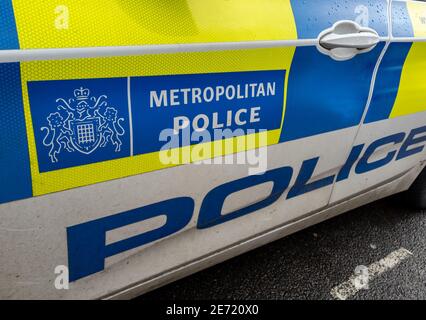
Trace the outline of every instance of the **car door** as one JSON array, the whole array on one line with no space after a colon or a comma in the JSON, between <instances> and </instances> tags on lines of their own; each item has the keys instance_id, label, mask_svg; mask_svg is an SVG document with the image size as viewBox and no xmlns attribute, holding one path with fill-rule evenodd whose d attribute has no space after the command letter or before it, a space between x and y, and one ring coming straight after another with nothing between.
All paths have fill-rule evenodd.
<instances>
[{"instance_id":1,"label":"car door","mask_svg":"<svg viewBox=\"0 0 426 320\"><path fill-rule=\"evenodd\" d=\"M304 181L305 187L298 187L298 181L293 187L294 194L291 190L288 205L293 201L297 201L298 215L318 209L318 201L315 207L306 200L321 194L320 204L325 207L328 203L326 196L330 193L338 172L346 161L368 103L371 90L374 71L384 50L386 39L388 35L388 1L346 1L342 3L338 1L298 1L294 0L292 6L300 39L322 39L327 32L345 33L350 31L336 31L340 23L355 22L358 26L375 31L382 40L370 51L342 59L322 50L322 45L297 47L290 71L285 117L280 139L284 143L296 143L300 150L315 150L305 157L306 161L302 165L301 172L308 168L311 175L311 182Z\"/></svg>"},{"instance_id":2,"label":"car door","mask_svg":"<svg viewBox=\"0 0 426 320\"><path fill-rule=\"evenodd\" d=\"M97 298L111 295L129 287L143 285L145 290L177 278L200 262L205 267L229 257L228 249L320 210L328 205L336 176L347 160L367 104L374 72L388 35L387 1L333 1L219 0L162 2L119 0L92 1L70 0L63 6L52 0L35 1L16 0L0 2L5 33L0 52L1 84L0 90L3 115L1 119L1 178L11 184L3 186L0 206L2 249L1 282L0 295L7 297ZM69 274L70 290L58 290L54 286L57 267ZM39 279L29 287L15 283L18 275L22 280ZM215 129L230 129L231 135L215 135ZM253 149L260 152L259 158L252 154ZM239 154L244 161L233 162ZM236 143L227 150L226 142ZM254 241L253 247L263 243Z\"/></svg>"},{"instance_id":3,"label":"car door","mask_svg":"<svg viewBox=\"0 0 426 320\"><path fill-rule=\"evenodd\" d=\"M426 81L424 72L426 64L426 45L424 41L426 36L426 3L418 1L392 1L392 39L387 45L386 50L377 72L373 94L348 161L338 178L331 202L337 202L385 184L412 171L416 172L420 169L425 158L424 144L426 127Z\"/></svg>"}]
</instances>

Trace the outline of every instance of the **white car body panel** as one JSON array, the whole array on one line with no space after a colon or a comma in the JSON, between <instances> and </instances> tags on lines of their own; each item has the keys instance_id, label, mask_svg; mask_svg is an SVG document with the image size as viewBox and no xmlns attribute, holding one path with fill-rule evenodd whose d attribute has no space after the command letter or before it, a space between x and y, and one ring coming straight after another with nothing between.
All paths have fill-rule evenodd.
<instances>
[{"instance_id":1,"label":"white car body panel","mask_svg":"<svg viewBox=\"0 0 426 320\"><path fill-rule=\"evenodd\" d=\"M426 41L426 35L395 35L392 29L392 5L403 1L376 1L387 5L385 22L390 29L380 36L380 51L364 58L361 65L369 65L372 77L354 74L353 90L363 91L354 85L363 81L367 90L358 96L349 90L349 96L343 97L339 108L331 109L330 121L342 121L344 129L324 126L324 130L287 140L284 133L273 145L267 146L267 172L286 167L293 172L287 188L272 204L229 221L202 228L199 224L202 205L212 191L247 177L254 164L201 164L193 163L141 172L112 179L100 179L95 182L15 199L0 204L0 299L117 299L132 298L198 271L370 202L407 190L426 166L426 150L398 160L393 159L384 165L362 174L356 173L359 157L353 163L346 179L335 181L355 146L364 144L362 155L371 144L385 137L404 132L406 138L413 129L425 127L426 121L426 106L420 110L410 110L404 115L365 123L377 85L376 80L391 43L413 42L417 44ZM287 72L295 69L294 51L305 47L316 50L319 39L301 35L311 31L309 24L295 39L234 41L202 43L180 43L119 46L52 48L0 49L0 64L21 63L26 77L32 70L43 79L44 64L30 64L35 61L44 60L64 61L72 66L76 58L89 65L101 57L118 57L116 62L136 61L142 65L134 66L145 76L147 62L137 58L147 55L160 59L176 54L178 58L193 57L197 63L209 63L194 53L214 52L237 55L225 61L237 69L229 72L270 71L269 65L252 70L258 61L248 63L242 67L238 66L239 52L264 54L266 59L293 55L288 65L279 67ZM70 256L79 252L70 254L70 229L176 198L191 198L195 205L190 221L177 231L105 258L105 266L71 281L67 290L60 290L55 285L59 276L54 270L59 266L69 267ZM104 247L163 228L169 223L167 212L152 218L115 228L106 229ZM267 181L228 195L223 205L221 217L259 203L271 195L274 181ZM317 182L333 176L333 182L293 197L288 195L304 172L303 164L315 158L319 159L308 182ZM402 149L402 142L397 144L388 144L377 149L368 161L373 162ZM320 108L328 109L337 99L339 84L336 80L336 88L322 88L318 82L316 90L330 90L329 101L315 101ZM288 119L288 86L300 80L287 77L284 87L283 123ZM347 125L346 119L352 116L349 106L355 102L360 105L362 117L353 125ZM297 133L297 129L316 125L309 114L302 115L307 119L291 129ZM33 123L27 119L33 110L26 110L26 129L35 142ZM298 76L307 82L312 78L311 69L303 69ZM183 63L179 74L200 75L203 68L187 72ZM296 86L292 90L307 96L316 94ZM218 65L204 72L219 74L222 67L218 58ZM223 163L239 155L235 154L216 158ZM331 58L319 54L314 58L323 63ZM422 85L417 84L412 91L420 97ZM261 48L285 48L285 51L261 51ZM23 77L22 84L43 80ZM128 103L131 110L131 86L128 84ZM37 171L39 162L31 162L31 169ZM424 146L423 142L410 145L411 149ZM326 122L328 117L322 115L316 120ZM170 76L167 69L157 76ZM134 75L126 74L129 83ZM91 78L89 69L84 78ZM403 68L405 57L398 67ZM325 70L333 75L336 70ZM393 106L383 105L391 111ZM239 153L244 156L252 151ZM319 68L315 72L325 72ZM101 76L93 76L96 81Z\"/></svg>"}]
</instances>

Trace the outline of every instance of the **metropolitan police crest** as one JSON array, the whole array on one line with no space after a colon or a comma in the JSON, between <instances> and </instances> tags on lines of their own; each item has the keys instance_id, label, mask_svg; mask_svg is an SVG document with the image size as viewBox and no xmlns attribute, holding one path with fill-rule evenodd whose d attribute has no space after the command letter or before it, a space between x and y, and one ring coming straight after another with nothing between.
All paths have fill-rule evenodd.
<instances>
[{"instance_id":1,"label":"metropolitan police crest","mask_svg":"<svg viewBox=\"0 0 426 320\"><path fill-rule=\"evenodd\" d=\"M57 111L49 114L46 119L49 126L42 127L41 130L46 132L43 142L44 146L50 148L49 155L51 162L55 163L59 162L58 156L63 152L73 153L76 152L88 155L94 152L99 148L103 148L111 144L115 147L114 151L117 153L121 151L122 142L120 138L126 133L122 125L124 118L119 118L117 109L108 105L107 96L103 94L99 97L90 96L90 90L82 87L78 89L74 90L74 97L67 100L62 98L56 99L57 107Z\"/></svg>"}]
</instances>

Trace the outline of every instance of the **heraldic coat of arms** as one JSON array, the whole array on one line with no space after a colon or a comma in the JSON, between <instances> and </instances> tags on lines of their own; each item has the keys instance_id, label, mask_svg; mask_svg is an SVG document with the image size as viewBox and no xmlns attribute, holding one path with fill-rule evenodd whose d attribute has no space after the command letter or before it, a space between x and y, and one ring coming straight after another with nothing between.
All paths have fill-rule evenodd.
<instances>
[{"instance_id":1,"label":"heraldic coat of arms","mask_svg":"<svg viewBox=\"0 0 426 320\"><path fill-rule=\"evenodd\" d=\"M120 138L126 133L121 123L125 120L119 117L117 109L108 105L108 97L104 95L97 97L90 96L90 90L82 87L74 91L74 97L67 100L62 98L56 99L57 107L57 112L52 113L47 117L48 127L41 128L46 134L43 140L43 146L50 148L49 155L51 162L55 163L59 162L58 157L62 151L72 153L77 152L83 154L89 155L99 148L103 148L112 143L115 152L121 152L122 142Z\"/></svg>"}]
</instances>

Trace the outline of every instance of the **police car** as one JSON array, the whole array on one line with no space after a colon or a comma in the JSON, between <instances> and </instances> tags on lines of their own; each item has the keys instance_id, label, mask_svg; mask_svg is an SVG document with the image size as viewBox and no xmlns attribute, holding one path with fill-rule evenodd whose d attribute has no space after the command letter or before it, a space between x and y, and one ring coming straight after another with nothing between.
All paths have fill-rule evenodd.
<instances>
[{"instance_id":1,"label":"police car","mask_svg":"<svg viewBox=\"0 0 426 320\"><path fill-rule=\"evenodd\" d=\"M195 0L161 1L139 0L67 1L63 6L54 0L0 0L0 181L0 297L4 299L100 299L130 298L377 199L408 190L412 205L426 208L426 149L426 4L418 1L382 0Z\"/></svg>"}]
</instances>

